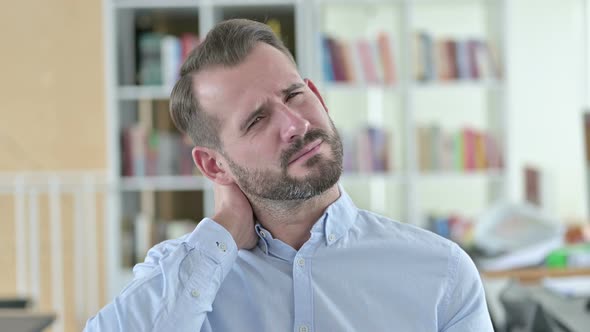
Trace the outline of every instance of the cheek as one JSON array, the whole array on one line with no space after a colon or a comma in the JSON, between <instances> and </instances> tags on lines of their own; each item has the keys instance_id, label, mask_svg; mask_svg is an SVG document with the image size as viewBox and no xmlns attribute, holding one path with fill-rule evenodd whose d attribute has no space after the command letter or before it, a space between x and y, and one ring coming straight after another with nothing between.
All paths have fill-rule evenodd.
<instances>
[{"instance_id":1,"label":"cheek","mask_svg":"<svg viewBox=\"0 0 590 332\"><path fill-rule=\"evenodd\" d=\"M308 118L310 122L313 121L317 124L321 123L325 123L329 122L329 116L326 110L321 103L317 98L312 98L314 99L309 99L304 102L301 106L301 112Z\"/></svg>"},{"instance_id":2,"label":"cheek","mask_svg":"<svg viewBox=\"0 0 590 332\"><path fill-rule=\"evenodd\" d=\"M275 153L275 149L272 148L273 144L270 138L260 136L256 139L250 140L244 144L236 145L233 147L230 155L237 164L252 168L264 168L277 163L277 162L273 160L278 158Z\"/></svg>"}]
</instances>

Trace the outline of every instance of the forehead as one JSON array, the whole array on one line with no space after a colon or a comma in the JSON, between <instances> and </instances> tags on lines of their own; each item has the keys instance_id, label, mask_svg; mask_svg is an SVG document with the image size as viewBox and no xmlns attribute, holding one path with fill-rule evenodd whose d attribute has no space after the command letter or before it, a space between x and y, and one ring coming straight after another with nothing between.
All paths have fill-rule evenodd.
<instances>
[{"instance_id":1,"label":"forehead","mask_svg":"<svg viewBox=\"0 0 590 332\"><path fill-rule=\"evenodd\" d=\"M280 94L282 90L294 83L303 82L295 66L285 54L271 46L260 42L241 63L233 67L217 66L204 69L193 77L193 91L202 109L220 119L223 128L226 123L243 114L238 114L252 111L271 96Z\"/></svg>"}]
</instances>

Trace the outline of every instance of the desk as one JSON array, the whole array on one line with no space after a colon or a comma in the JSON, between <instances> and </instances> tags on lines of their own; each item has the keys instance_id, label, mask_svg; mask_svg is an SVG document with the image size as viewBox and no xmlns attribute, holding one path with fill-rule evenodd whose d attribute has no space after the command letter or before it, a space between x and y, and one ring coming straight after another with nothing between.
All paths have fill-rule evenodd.
<instances>
[{"instance_id":1,"label":"desk","mask_svg":"<svg viewBox=\"0 0 590 332\"><path fill-rule=\"evenodd\" d=\"M546 313L573 332L585 332L590 330L590 312L586 308L586 304L590 299L590 298L570 298L561 296L553 293L545 289L541 286L529 286L530 295L532 300L540 305Z\"/></svg>"},{"instance_id":2,"label":"desk","mask_svg":"<svg viewBox=\"0 0 590 332\"><path fill-rule=\"evenodd\" d=\"M590 268L578 268L562 269L539 267L499 271L484 271L480 272L483 281L486 289L486 295L491 315L499 326L504 326L508 319L504 306L500 300L500 295L510 283L510 280L516 281L523 286L524 289L528 288L531 290L528 295L529 300L538 303L543 306L547 313L560 321L569 319L567 318L569 305L577 306L574 312L583 308L583 299L578 299L562 298L544 289L540 284L543 279L548 277L552 278L576 276L590 276ZM590 329L586 328L582 332L588 332ZM577 330L570 327L570 330L577 331ZM567 304L562 304L563 300ZM514 315L516 313L512 312L510 314Z\"/></svg>"},{"instance_id":3,"label":"desk","mask_svg":"<svg viewBox=\"0 0 590 332\"><path fill-rule=\"evenodd\" d=\"M55 318L55 315L50 313L44 313L32 312L28 310L14 309L0 309L0 332L39 332L51 324Z\"/></svg>"},{"instance_id":4,"label":"desk","mask_svg":"<svg viewBox=\"0 0 590 332\"><path fill-rule=\"evenodd\" d=\"M540 282L544 277L556 277L579 276L590 276L590 268L573 268L563 269L539 267L537 268L531 268L497 271L485 271L481 272L482 277L488 279L508 278L515 279L524 284L535 284Z\"/></svg>"}]
</instances>

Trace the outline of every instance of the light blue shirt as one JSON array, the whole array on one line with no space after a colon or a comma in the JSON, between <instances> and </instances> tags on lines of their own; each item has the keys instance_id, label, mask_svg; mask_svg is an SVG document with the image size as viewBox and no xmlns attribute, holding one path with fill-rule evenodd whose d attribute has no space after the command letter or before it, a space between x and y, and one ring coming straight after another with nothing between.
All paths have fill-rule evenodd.
<instances>
[{"instance_id":1,"label":"light blue shirt","mask_svg":"<svg viewBox=\"0 0 590 332\"><path fill-rule=\"evenodd\" d=\"M253 332L397 331L404 332L433 331L461 332L466 331L493 331L479 274L469 257L456 244L422 229L394 221L356 207L341 187L341 197L329 207L312 228L310 238L298 251L279 240L258 224L256 230L260 238L257 247L252 250L238 250L233 238L222 226L207 218L203 219L192 233L179 239L163 242L150 250L145 262L134 267L135 278L116 298L87 323L85 331L224 331Z\"/></svg>"}]
</instances>

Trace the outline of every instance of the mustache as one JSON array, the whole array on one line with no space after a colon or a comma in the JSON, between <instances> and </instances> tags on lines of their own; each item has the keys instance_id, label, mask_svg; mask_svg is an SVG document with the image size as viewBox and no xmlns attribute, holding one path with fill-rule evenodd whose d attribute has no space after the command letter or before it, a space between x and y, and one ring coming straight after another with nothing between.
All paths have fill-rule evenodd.
<instances>
[{"instance_id":1,"label":"mustache","mask_svg":"<svg viewBox=\"0 0 590 332\"><path fill-rule=\"evenodd\" d=\"M313 141L318 139L322 139L324 141L329 141L333 138L325 131L319 128L317 129L313 129L307 132L303 137L298 139L292 143L290 147L285 150L281 155L281 165L284 170L288 165L291 158L301 150L308 144Z\"/></svg>"}]
</instances>

